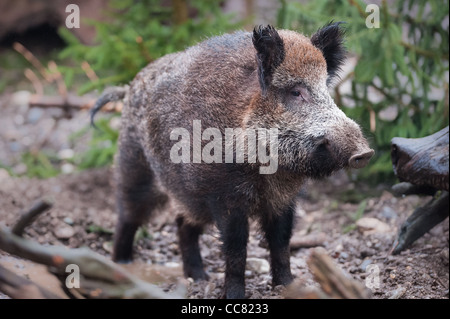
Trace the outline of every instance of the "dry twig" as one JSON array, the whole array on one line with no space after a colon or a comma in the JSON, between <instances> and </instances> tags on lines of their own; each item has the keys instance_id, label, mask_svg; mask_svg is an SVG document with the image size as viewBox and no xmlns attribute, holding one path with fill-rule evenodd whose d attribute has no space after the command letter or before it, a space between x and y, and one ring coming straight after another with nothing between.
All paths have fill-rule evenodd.
<instances>
[{"instance_id":1,"label":"dry twig","mask_svg":"<svg viewBox=\"0 0 450 319\"><path fill-rule=\"evenodd\" d=\"M0 249L17 256L48 266L50 271L60 280L67 293L71 296L89 298L184 298L185 288L180 285L178 290L171 294L166 293L156 286L142 280L131 274L118 265L87 248L73 249L67 249L66 247L54 246L45 247L35 242L19 237L5 227L1 227L0 232ZM48 208L49 203L41 200L20 218L19 224L13 227L16 233L22 233L23 229L41 212ZM77 265L80 270L80 288L68 288L65 282L67 277L66 269L68 265ZM17 280L12 283L4 279L4 276L0 276L0 288L7 292L9 287L16 285L15 293L13 297L19 297L19 292L28 290L21 290L17 285L29 285L25 282ZM43 291L40 296L45 297Z\"/></svg>"}]
</instances>

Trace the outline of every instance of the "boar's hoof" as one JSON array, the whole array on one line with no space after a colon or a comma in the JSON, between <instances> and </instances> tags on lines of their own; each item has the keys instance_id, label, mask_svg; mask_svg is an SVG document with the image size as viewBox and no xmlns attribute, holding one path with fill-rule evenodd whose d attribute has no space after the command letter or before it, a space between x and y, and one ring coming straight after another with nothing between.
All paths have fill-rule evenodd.
<instances>
[{"instance_id":1,"label":"boar's hoof","mask_svg":"<svg viewBox=\"0 0 450 319\"><path fill-rule=\"evenodd\" d=\"M187 278L191 278L196 282L204 280L207 281L209 280L209 277L207 273L202 269L193 269L189 270L185 270L185 277Z\"/></svg>"},{"instance_id":2,"label":"boar's hoof","mask_svg":"<svg viewBox=\"0 0 450 319\"><path fill-rule=\"evenodd\" d=\"M354 155L350 157L349 162L349 167L357 169L362 168L366 166L371 158L374 154L374 150L369 150Z\"/></svg>"}]
</instances>

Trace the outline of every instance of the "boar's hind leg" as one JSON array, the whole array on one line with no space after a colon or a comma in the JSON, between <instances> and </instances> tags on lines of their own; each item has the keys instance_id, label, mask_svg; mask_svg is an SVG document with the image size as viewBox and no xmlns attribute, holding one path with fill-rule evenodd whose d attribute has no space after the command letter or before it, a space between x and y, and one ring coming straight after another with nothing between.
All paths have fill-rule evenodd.
<instances>
[{"instance_id":1,"label":"boar's hind leg","mask_svg":"<svg viewBox=\"0 0 450 319\"><path fill-rule=\"evenodd\" d=\"M198 225L191 225L185 221L184 217L181 216L177 218L179 245L181 252L183 263L184 274L186 278L192 277L195 281L202 280L208 280L208 276L203 268L203 264L200 252L199 243L199 237L203 230L203 227Z\"/></svg>"},{"instance_id":2,"label":"boar's hind leg","mask_svg":"<svg viewBox=\"0 0 450 319\"><path fill-rule=\"evenodd\" d=\"M228 299L243 299L245 296L245 271L247 251L246 249L249 233L248 217L244 208L239 208L227 209L220 204L216 204L213 208L213 212L223 243L222 249L225 259L225 286L224 297Z\"/></svg>"},{"instance_id":3,"label":"boar's hind leg","mask_svg":"<svg viewBox=\"0 0 450 319\"><path fill-rule=\"evenodd\" d=\"M125 263L132 261L132 255L134 236L137 229L140 226L146 221L153 210L167 201L167 197L157 191L154 185L154 175L139 145L131 139L127 139L122 137L120 147L118 161L118 184L117 191L118 211L119 215L115 233L113 252L113 261Z\"/></svg>"},{"instance_id":4,"label":"boar's hind leg","mask_svg":"<svg viewBox=\"0 0 450 319\"><path fill-rule=\"evenodd\" d=\"M290 253L289 244L292 232L293 225L294 207L290 207L279 215L272 215L270 219L263 221L263 228L270 252L271 267L273 284L271 285L274 287L278 285L286 285L292 282L293 279L290 268Z\"/></svg>"}]
</instances>

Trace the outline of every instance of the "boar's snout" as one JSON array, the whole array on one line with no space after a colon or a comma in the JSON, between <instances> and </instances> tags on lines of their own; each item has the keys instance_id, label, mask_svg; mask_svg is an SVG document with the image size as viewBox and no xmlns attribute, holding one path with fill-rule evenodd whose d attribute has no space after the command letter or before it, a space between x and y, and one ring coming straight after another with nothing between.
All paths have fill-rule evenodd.
<instances>
[{"instance_id":1,"label":"boar's snout","mask_svg":"<svg viewBox=\"0 0 450 319\"><path fill-rule=\"evenodd\" d=\"M374 154L374 150L370 149L365 149L363 150L358 150L355 154L351 156L348 163L350 168L354 168L357 169L365 167L368 163Z\"/></svg>"}]
</instances>

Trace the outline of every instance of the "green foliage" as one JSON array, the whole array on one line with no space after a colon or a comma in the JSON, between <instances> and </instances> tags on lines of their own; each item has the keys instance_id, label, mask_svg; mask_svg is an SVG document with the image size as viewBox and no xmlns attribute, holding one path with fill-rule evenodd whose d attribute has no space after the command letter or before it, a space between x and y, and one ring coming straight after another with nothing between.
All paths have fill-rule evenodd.
<instances>
[{"instance_id":1,"label":"green foliage","mask_svg":"<svg viewBox=\"0 0 450 319\"><path fill-rule=\"evenodd\" d=\"M88 150L81 154L77 155L74 159L74 164L80 169L85 169L105 166L110 165L113 161L114 156L117 150L118 131L110 127L110 123L111 117L105 118L98 119L95 123L97 127L96 129L90 127L90 125L75 134L72 138L74 140L79 139L91 131L93 132L91 140L89 142L89 146Z\"/></svg>"},{"instance_id":2,"label":"green foliage","mask_svg":"<svg viewBox=\"0 0 450 319\"><path fill-rule=\"evenodd\" d=\"M359 172L359 177L378 182L393 178L392 166L390 156L390 140L396 136L414 138L429 135L448 125L449 121L448 104L448 63L449 53L448 28L443 21L448 18L449 6L448 0L417 1L409 0L398 0L390 7L384 0L380 7L380 28L369 29L366 25L366 18L371 12L366 13L366 4L360 0L340 0L331 2L326 0L317 0L302 4L295 1L289 2L282 0L282 5L278 15L278 27L296 29L309 35L330 20L346 22L347 46L350 51L358 56L358 62L354 71L350 76L352 83L350 92L342 94L337 86L335 97L337 104L341 106L348 116L359 122L364 129L376 154L369 166ZM382 115L388 110L393 113L393 119ZM375 92L377 99L373 98Z\"/></svg>"},{"instance_id":3,"label":"green foliage","mask_svg":"<svg viewBox=\"0 0 450 319\"><path fill-rule=\"evenodd\" d=\"M60 28L59 33L68 44L65 50L61 52L60 58L71 58L77 63L76 67L62 67L61 69L65 76L66 83L70 85L75 74L84 72L78 66L86 60L101 79L95 82L88 82L79 89L79 94L95 89L101 89L104 85L111 84L126 83L132 80L139 71L150 62L166 54L182 50L205 37L228 31L237 27L236 23L231 23L231 17L222 13L218 1L210 1L200 0L186 1L188 8L196 11L196 18L179 21L175 18L176 6L163 6L159 0L144 0L140 1L128 0L112 0L111 5L111 20L107 22L90 21L96 28L98 45L88 46L81 44L75 36L65 28Z\"/></svg>"},{"instance_id":4,"label":"green foliage","mask_svg":"<svg viewBox=\"0 0 450 319\"><path fill-rule=\"evenodd\" d=\"M367 204L367 200L363 200L359 205L355 213L348 216L354 222L344 227L342 231L345 234L355 229L356 229L356 221L357 221L363 217Z\"/></svg>"},{"instance_id":5,"label":"green foliage","mask_svg":"<svg viewBox=\"0 0 450 319\"><path fill-rule=\"evenodd\" d=\"M27 169L26 172L26 176L32 178L49 178L58 175L60 171L52 164L51 159L57 157L46 154L42 152L38 151L39 152L27 152L22 154L22 162L26 165Z\"/></svg>"},{"instance_id":6,"label":"green foliage","mask_svg":"<svg viewBox=\"0 0 450 319\"><path fill-rule=\"evenodd\" d=\"M179 9L172 1L172 6L164 6L160 0L112 0L110 4L110 20L106 22L90 21L96 28L98 45L92 46L83 45L67 28L62 28L58 31L68 45L60 54L61 59L72 59L74 66L63 66L59 67L65 78L66 86L71 87L77 77L85 73L80 67L81 63L86 61L101 79L95 82L88 81L78 89L78 93L82 94L95 89L101 89L106 85L114 85L130 82L140 70L149 63L162 56L173 52L182 50L204 38L235 29L240 25L232 22L231 15L225 15L221 12L220 3L216 1L195 0L191 1L178 1L187 6L183 8L195 11L195 17L190 19L185 15L176 15ZM84 169L103 166L111 164L117 148L117 131L109 127L109 119L100 119L95 122L99 129L94 131L88 150L74 159L74 164L80 169ZM90 128L88 127L74 135L75 139L84 136Z\"/></svg>"},{"instance_id":7,"label":"green foliage","mask_svg":"<svg viewBox=\"0 0 450 319\"><path fill-rule=\"evenodd\" d=\"M96 224L91 224L86 227L86 231L89 233L95 233L99 235L111 235L115 232L114 231L103 227Z\"/></svg>"}]
</instances>

